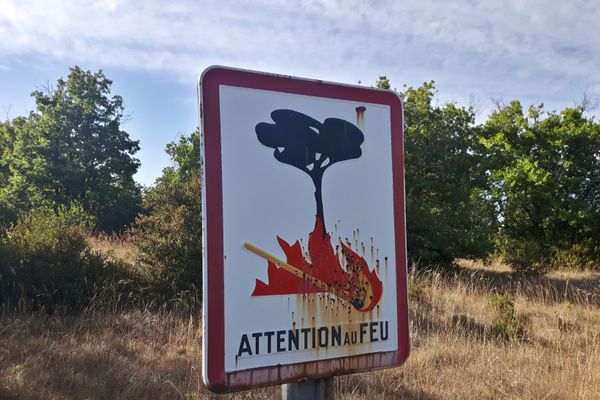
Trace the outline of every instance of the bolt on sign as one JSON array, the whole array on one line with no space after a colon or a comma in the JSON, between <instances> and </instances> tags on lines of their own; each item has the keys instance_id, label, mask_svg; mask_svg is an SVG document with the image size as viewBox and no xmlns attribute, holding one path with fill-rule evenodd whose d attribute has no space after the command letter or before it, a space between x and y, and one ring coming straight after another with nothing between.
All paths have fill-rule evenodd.
<instances>
[{"instance_id":1,"label":"bolt on sign","mask_svg":"<svg viewBox=\"0 0 600 400\"><path fill-rule=\"evenodd\" d=\"M403 118L401 101L393 91L329 83L214 66L204 71L199 82L200 108L203 136L204 301L203 380L213 391L224 392L395 366L399 366L409 355L403 155Z\"/></svg>"}]
</instances>

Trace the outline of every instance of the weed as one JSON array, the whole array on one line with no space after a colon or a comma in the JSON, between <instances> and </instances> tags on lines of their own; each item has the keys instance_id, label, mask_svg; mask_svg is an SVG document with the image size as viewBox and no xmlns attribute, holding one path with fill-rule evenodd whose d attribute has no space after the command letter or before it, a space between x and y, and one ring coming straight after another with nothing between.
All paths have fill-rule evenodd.
<instances>
[{"instance_id":1,"label":"weed","mask_svg":"<svg viewBox=\"0 0 600 400\"><path fill-rule=\"evenodd\" d=\"M25 365L21 364L18 364L20 365L17 365L12 368L12 372L16 377L20 377L21 376L25 373L27 369Z\"/></svg>"},{"instance_id":2,"label":"weed","mask_svg":"<svg viewBox=\"0 0 600 400\"><path fill-rule=\"evenodd\" d=\"M452 326L459 329L468 329L476 324L475 320L467 314L461 313L460 314L456 314L452 316Z\"/></svg>"},{"instance_id":3,"label":"weed","mask_svg":"<svg viewBox=\"0 0 600 400\"><path fill-rule=\"evenodd\" d=\"M409 295L410 299L414 301L418 301L422 299L425 293L425 291L427 287L427 282L423 280L419 281L413 280L410 282L409 289Z\"/></svg>"},{"instance_id":4,"label":"weed","mask_svg":"<svg viewBox=\"0 0 600 400\"><path fill-rule=\"evenodd\" d=\"M600 343L600 324L595 324L588 328L586 333L588 341L589 340L593 343Z\"/></svg>"},{"instance_id":5,"label":"weed","mask_svg":"<svg viewBox=\"0 0 600 400\"><path fill-rule=\"evenodd\" d=\"M488 307L495 312L494 320L495 320L489 331L492 338L507 340L522 340L526 338L527 332L525 321L516 314L514 302L510 296L506 295L495 295L489 300Z\"/></svg>"},{"instance_id":6,"label":"weed","mask_svg":"<svg viewBox=\"0 0 600 400\"><path fill-rule=\"evenodd\" d=\"M560 331L564 333L573 331L575 327L575 322L564 318L557 314L557 327Z\"/></svg>"},{"instance_id":7,"label":"weed","mask_svg":"<svg viewBox=\"0 0 600 400\"><path fill-rule=\"evenodd\" d=\"M576 317L574 313L574 308L572 303L568 301L563 302L562 312L555 312L556 320L556 324L557 328L561 333L565 333L572 332L576 327Z\"/></svg>"}]
</instances>

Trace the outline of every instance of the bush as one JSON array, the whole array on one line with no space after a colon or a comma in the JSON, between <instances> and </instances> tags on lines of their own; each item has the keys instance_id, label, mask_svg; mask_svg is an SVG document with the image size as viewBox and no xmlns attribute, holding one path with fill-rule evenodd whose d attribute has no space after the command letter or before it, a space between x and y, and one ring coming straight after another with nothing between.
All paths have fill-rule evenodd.
<instances>
[{"instance_id":1,"label":"bush","mask_svg":"<svg viewBox=\"0 0 600 400\"><path fill-rule=\"evenodd\" d=\"M514 303L510 296L506 295L495 295L489 300L488 307L496 312L495 321L489 331L490 336L495 339L510 340L522 340L526 338L527 332L525 321L516 314Z\"/></svg>"},{"instance_id":2,"label":"bush","mask_svg":"<svg viewBox=\"0 0 600 400\"><path fill-rule=\"evenodd\" d=\"M179 142L168 145L167 150L176 164L176 168L166 168L154 187L146 191L144 198L144 206L147 210L146 214L138 218L132 236L137 249L139 263L150 276L152 285L159 290L164 297L172 297L183 291L200 292L202 284L201 209L201 188L199 158L199 134L196 130L190 137L182 137Z\"/></svg>"},{"instance_id":3,"label":"bush","mask_svg":"<svg viewBox=\"0 0 600 400\"><path fill-rule=\"evenodd\" d=\"M69 309L79 309L86 306L93 297L114 286L114 283L127 277L124 266L120 262L109 261L99 254L91 250L86 240L85 230L93 221L80 206L62 207L56 209L45 207L34 209L18 218L16 224L5 230L0 242L0 302L11 307L25 303L35 309L44 309L51 311L58 307Z\"/></svg>"},{"instance_id":4,"label":"bush","mask_svg":"<svg viewBox=\"0 0 600 400\"><path fill-rule=\"evenodd\" d=\"M592 240L590 237L578 243L574 243L564 249L557 248L553 248L553 264L555 268L576 269L581 269L600 270L600 243L596 240Z\"/></svg>"},{"instance_id":5,"label":"bush","mask_svg":"<svg viewBox=\"0 0 600 400\"><path fill-rule=\"evenodd\" d=\"M549 251L540 241L523 238L519 240L506 236L500 236L498 240L502 258L516 273L526 275L540 275L545 273L551 268L551 259Z\"/></svg>"},{"instance_id":6,"label":"bush","mask_svg":"<svg viewBox=\"0 0 600 400\"><path fill-rule=\"evenodd\" d=\"M133 233L133 239L138 251L138 260L142 266L149 274L154 286L166 294L174 295L180 291L189 290L199 290L201 286L201 274L202 252L201 245L200 182L197 178L188 184L180 185L169 182L160 184L147 193L144 201L146 205L150 207L151 212L139 218Z\"/></svg>"}]
</instances>

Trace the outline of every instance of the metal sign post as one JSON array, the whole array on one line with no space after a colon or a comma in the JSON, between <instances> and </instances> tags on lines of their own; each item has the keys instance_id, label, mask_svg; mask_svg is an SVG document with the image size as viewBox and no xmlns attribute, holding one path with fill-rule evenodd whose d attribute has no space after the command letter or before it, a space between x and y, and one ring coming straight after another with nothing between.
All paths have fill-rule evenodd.
<instances>
[{"instance_id":1,"label":"metal sign post","mask_svg":"<svg viewBox=\"0 0 600 400\"><path fill-rule=\"evenodd\" d=\"M305 400L309 399L316 400L335 400L334 377L328 377L330 378L325 378L313 380L307 380L294 383L290 383L282 385L282 400Z\"/></svg>"},{"instance_id":2,"label":"metal sign post","mask_svg":"<svg viewBox=\"0 0 600 400\"><path fill-rule=\"evenodd\" d=\"M316 81L222 67L210 67L199 79L200 111L202 125L203 219L203 380L212 391L228 392L260 386L283 384L283 398L333 398L333 376L401 365L409 355L403 155L403 120L401 99L392 91Z\"/></svg>"}]
</instances>

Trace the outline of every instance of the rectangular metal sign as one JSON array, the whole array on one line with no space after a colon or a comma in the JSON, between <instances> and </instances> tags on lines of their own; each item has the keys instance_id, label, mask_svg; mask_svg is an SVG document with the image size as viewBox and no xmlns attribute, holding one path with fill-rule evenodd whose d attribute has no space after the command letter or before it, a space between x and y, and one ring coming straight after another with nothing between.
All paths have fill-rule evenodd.
<instances>
[{"instance_id":1,"label":"rectangular metal sign","mask_svg":"<svg viewBox=\"0 0 600 400\"><path fill-rule=\"evenodd\" d=\"M409 354L403 153L403 119L401 99L392 91L330 83L213 66L204 71L199 81L199 89L203 139L203 241L204 249L203 380L214 391L223 392L401 365Z\"/></svg>"}]
</instances>

